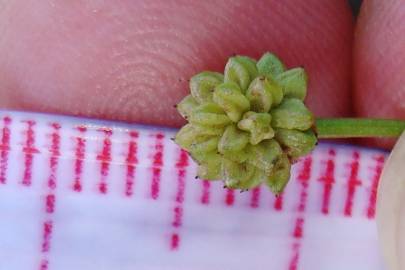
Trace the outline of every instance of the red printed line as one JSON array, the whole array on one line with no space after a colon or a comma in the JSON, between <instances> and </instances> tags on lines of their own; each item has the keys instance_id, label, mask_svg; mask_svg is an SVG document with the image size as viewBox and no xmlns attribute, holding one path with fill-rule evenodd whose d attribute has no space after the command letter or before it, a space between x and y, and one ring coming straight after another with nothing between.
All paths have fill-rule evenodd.
<instances>
[{"instance_id":1,"label":"red printed line","mask_svg":"<svg viewBox=\"0 0 405 270\"><path fill-rule=\"evenodd\" d=\"M45 221L43 225L43 240L41 252L49 252L50 248L50 243L51 237L53 230L53 222L50 220L46 221Z\"/></svg>"},{"instance_id":2,"label":"red printed line","mask_svg":"<svg viewBox=\"0 0 405 270\"><path fill-rule=\"evenodd\" d=\"M83 164L85 157L86 144L86 140L84 137L84 135L87 130L88 129L84 126L80 126L76 128L80 133L80 135L76 137L75 161L74 168L74 174L75 174L74 178L73 187L73 191L77 192L81 192L82 190L82 181L81 181L83 169Z\"/></svg>"},{"instance_id":3,"label":"red printed line","mask_svg":"<svg viewBox=\"0 0 405 270\"><path fill-rule=\"evenodd\" d=\"M185 185L186 169L188 165L188 157L187 153L183 150L180 151L180 156L176 164L177 172L177 191L175 199L175 206L173 210L173 219L172 226L174 231L172 234L170 246L171 250L178 250L180 243L180 236L177 230L181 227L183 218L183 205L184 199Z\"/></svg>"},{"instance_id":4,"label":"red printed line","mask_svg":"<svg viewBox=\"0 0 405 270\"><path fill-rule=\"evenodd\" d=\"M302 238L303 234L303 230L304 220L302 217L298 217L296 220L293 234L294 238Z\"/></svg>"},{"instance_id":5,"label":"red printed line","mask_svg":"<svg viewBox=\"0 0 405 270\"><path fill-rule=\"evenodd\" d=\"M59 131L61 127L58 123L52 123L51 126L53 129L51 136L50 156L49 163L50 172L47 183L47 194L45 197L45 213L47 217L43 224L42 235L41 255L42 257L39 268L41 270L47 270L49 267L49 253L51 249L51 242L54 225L52 220L52 216L55 211L56 197L54 192L57 184L56 177L57 170L60 153L60 136Z\"/></svg>"},{"instance_id":6,"label":"red printed line","mask_svg":"<svg viewBox=\"0 0 405 270\"><path fill-rule=\"evenodd\" d=\"M322 199L322 206L321 210L323 214L328 214L329 212L330 202L333 185L335 182L335 176L334 178L335 170L335 163L334 159L336 155L336 154L335 150L331 149L330 149L328 154L329 158L326 162L326 168L324 173L319 180L320 181L324 183L324 187Z\"/></svg>"},{"instance_id":7,"label":"red printed line","mask_svg":"<svg viewBox=\"0 0 405 270\"><path fill-rule=\"evenodd\" d=\"M46 270L48 269L48 265L49 263L47 259L43 259L45 260L42 260L40 266L40 270Z\"/></svg>"},{"instance_id":8,"label":"red printed line","mask_svg":"<svg viewBox=\"0 0 405 270\"><path fill-rule=\"evenodd\" d=\"M177 233L173 233L171 237L171 250L177 250L179 247L179 235Z\"/></svg>"},{"instance_id":9,"label":"red printed line","mask_svg":"<svg viewBox=\"0 0 405 270\"><path fill-rule=\"evenodd\" d=\"M24 121L27 125L26 135L26 139L25 144L23 148L23 152L25 153L24 164L25 168L24 168L22 184L26 186L30 186L31 184L32 173L32 169L34 154L39 153L39 151L35 148L34 143L35 145L35 135L33 127L36 123L35 121Z\"/></svg>"},{"instance_id":10,"label":"red printed line","mask_svg":"<svg viewBox=\"0 0 405 270\"><path fill-rule=\"evenodd\" d=\"M289 269L290 270L294 270L298 269L298 265L300 252L301 243L297 242L295 243L294 243L292 248L293 254L293 255L290 262Z\"/></svg>"},{"instance_id":11,"label":"red printed line","mask_svg":"<svg viewBox=\"0 0 405 270\"><path fill-rule=\"evenodd\" d=\"M280 211L282 210L283 206L283 194L279 194L281 195L276 195L274 203L274 206L273 206L275 210Z\"/></svg>"},{"instance_id":12,"label":"red printed line","mask_svg":"<svg viewBox=\"0 0 405 270\"><path fill-rule=\"evenodd\" d=\"M161 168L153 168L152 171L152 176L151 191L151 195L152 199L157 200L159 196L160 190L160 184L161 172Z\"/></svg>"},{"instance_id":13,"label":"red printed line","mask_svg":"<svg viewBox=\"0 0 405 270\"><path fill-rule=\"evenodd\" d=\"M360 155L359 152L355 151L352 155L353 160L352 161L349 166L350 166L350 174L347 185L347 195L344 210L344 215L347 216L351 216L352 214L353 203L356 190L357 186L361 186L361 182L358 178L359 164Z\"/></svg>"},{"instance_id":14,"label":"red printed line","mask_svg":"<svg viewBox=\"0 0 405 270\"><path fill-rule=\"evenodd\" d=\"M233 206L234 204L235 199L234 190L232 189L227 188L226 190L225 201L226 205L229 206Z\"/></svg>"},{"instance_id":15,"label":"red printed line","mask_svg":"<svg viewBox=\"0 0 405 270\"><path fill-rule=\"evenodd\" d=\"M111 141L110 137L112 136L112 130L108 128L101 128L103 129L99 129L99 131L103 132L105 136L103 142L103 147L101 153L97 156L97 160L99 160L101 164L100 167L100 172L101 178L98 187L99 192L102 194L106 194L108 191L108 186L106 180L108 176L111 160Z\"/></svg>"},{"instance_id":16,"label":"red printed line","mask_svg":"<svg viewBox=\"0 0 405 270\"><path fill-rule=\"evenodd\" d=\"M202 188L201 203L205 205L208 205L210 202L210 191L211 183L207 180L203 180L202 182L201 180Z\"/></svg>"},{"instance_id":17,"label":"red printed line","mask_svg":"<svg viewBox=\"0 0 405 270\"><path fill-rule=\"evenodd\" d=\"M296 270L298 267L300 254L300 250L301 242L300 242L304 235L304 222L305 224L304 214L306 207L307 199L308 195L307 191L311 175L312 163L312 157L310 156L304 159L302 170L299 172L298 179L301 185L301 189L299 201L297 209L298 213L298 217L296 219L295 224L292 235L295 240L292 247L292 256L289 263L289 270Z\"/></svg>"},{"instance_id":18,"label":"red printed line","mask_svg":"<svg viewBox=\"0 0 405 270\"><path fill-rule=\"evenodd\" d=\"M378 184L379 179L382 172L383 167L385 159L386 158L382 155L375 157L376 165L374 169L374 173L370 194L369 201L369 205L367 211L367 216L369 219L373 219L375 217L376 205L377 192Z\"/></svg>"},{"instance_id":19,"label":"red printed line","mask_svg":"<svg viewBox=\"0 0 405 270\"><path fill-rule=\"evenodd\" d=\"M177 188L176 201L176 206L175 206L173 211L174 215L174 219L172 223L172 226L176 228L180 227L182 223L183 210L182 209L182 204L184 200L185 179L185 177L186 171L183 169L179 169L178 172L177 178L178 182Z\"/></svg>"},{"instance_id":20,"label":"red printed line","mask_svg":"<svg viewBox=\"0 0 405 270\"><path fill-rule=\"evenodd\" d=\"M151 189L151 195L152 199L156 200L159 197L160 189L161 167L163 166L163 153L164 147L163 142L164 138L164 134L160 133L158 133L154 135L155 139L155 143L153 151L153 161Z\"/></svg>"},{"instance_id":21,"label":"red printed line","mask_svg":"<svg viewBox=\"0 0 405 270\"><path fill-rule=\"evenodd\" d=\"M1 150L0 155L0 184L6 184L7 181L6 176L8 165L8 157L10 149L10 131L9 126L11 122L11 118L7 116L3 118L3 124L1 141L0 150Z\"/></svg>"},{"instance_id":22,"label":"red printed line","mask_svg":"<svg viewBox=\"0 0 405 270\"><path fill-rule=\"evenodd\" d=\"M137 140L139 136L138 132L134 131L130 131L130 137L131 139L128 145L128 151L126 160L127 166L126 179L125 190L125 194L128 198L129 197L133 195L134 186L135 182L135 172L136 164L138 163L137 154L138 149Z\"/></svg>"},{"instance_id":23,"label":"red printed line","mask_svg":"<svg viewBox=\"0 0 405 270\"><path fill-rule=\"evenodd\" d=\"M260 193L260 186L255 188L251 191L251 196L250 207L253 208L257 208L259 207Z\"/></svg>"}]
</instances>

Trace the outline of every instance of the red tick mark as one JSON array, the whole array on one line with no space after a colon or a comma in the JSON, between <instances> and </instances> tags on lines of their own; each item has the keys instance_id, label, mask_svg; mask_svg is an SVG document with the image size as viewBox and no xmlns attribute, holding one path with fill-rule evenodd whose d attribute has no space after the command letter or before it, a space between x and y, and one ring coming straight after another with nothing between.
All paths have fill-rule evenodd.
<instances>
[{"instance_id":1,"label":"red tick mark","mask_svg":"<svg viewBox=\"0 0 405 270\"><path fill-rule=\"evenodd\" d=\"M202 188L201 203L205 205L208 205L210 202L210 189L211 183L207 180L203 180L202 182L201 180Z\"/></svg>"},{"instance_id":2,"label":"red tick mark","mask_svg":"<svg viewBox=\"0 0 405 270\"><path fill-rule=\"evenodd\" d=\"M257 208L259 207L260 193L260 187L261 186L257 187L253 189L252 189L251 193L251 197L250 206L252 208Z\"/></svg>"},{"instance_id":3,"label":"red tick mark","mask_svg":"<svg viewBox=\"0 0 405 270\"><path fill-rule=\"evenodd\" d=\"M42 235L42 242L41 249L42 257L41 262L39 268L41 270L47 270L49 267L49 262L48 255L50 251L51 247L51 240L54 227L52 219L52 216L55 211L56 197L54 192L57 184L56 177L60 152L60 136L59 132L60 126L58 123L53 123L50 125L53 129L53 132L51 134L51 145L49 151L51 155L49 160L49 164L50 172L47 183L47 189L45 199L45 213L47 217L43 224Z\"/></svg>"},{"instance_id":4,"label":"red tick mark","mask_svg":"<svg viewBox=\"0 0 405 270\"><path fill-rule=\"evenodd\" d=\"M225 201L226 205L229 206L233 206L235 199L234 190L232 189L227 188L226 190Z\"/></svg>"},{"instance_id":5,"label":"red tick mark","mask_svg":"<svg viewBox=\"0 0 405 270\"><path fill-rule=\"evenodd\" d=\"M327 161L326 162L326 168L324 173L319 180L320 181L324 183L324 187L322 199L322 206L321 210L323 214L327 214L329 213L330 201L333 185L335 182L334 174L335 172L335 163L334 159L336 155L335 150L331 149L330 149L328 153L329 157Z\"/></svg>"},{"instance_id":6,"label":"red tick mark","mask_svg":"<svg viewBox=\"0 0 405 270\"><path fill-rule=\"evenodd\" d=\"M180 240L180 236L178 231L182 224L183 216L183 207L185 187L186 182L185 181L186 173L186 169L188 165L188 155L184 150L180 150L180 155L178 160L176 164L177 172L177 191L175 199L175 205L173 209L173 219L172 226L174 231L171 238L171 250L176 250L179 248Z\"/></svg>"},{"instance_id":7,"label":"red tick mark","mask_svg":"<svg viewBox=\"0 0 405 270\"><path fill-rule=\"evenodd\" d=\"M306 204L308 195L307 191L311 174L312 161L312 157L310 156L305 158L302 169L299 173L297 180L301 183L301 190L297 209L298 215L296 219L295 224L292 235L295 240L292 247L292 256L290 260L289 266L289 270L295 270L298 268L300 253L301 240L304 234L304 222L305 224L304 213L306 208Z\"/></svg>"},{"instance_id":8,"label":"red tick mark","mask_svg":"<svg viewBox=\"0 0 405 270\"><path fill-rule=\"evenodd\" d=\"M7 180L6 177L8 165L8 157L10 149L10 131L9 126L11 122L11 118L7 116L3 118L3 124L1 141L0 150L1 150L0 155L0 184L6 184Z\"/></svg>"},{"instance_id":9,"label":"red tick mark","mask_svg":"<svg viewBox=\"0 0 405 270\"><path fill-rule=\"evenodd\" d=\"M133 192L135 180L135 174L136 164L138 163L137 156L138 147L137 145L137 141L139 134L135 131L131 131L130 134L130 141L128 145L128 151L126 160L127 164L126 180L125 189L125 195L129 197L133 195Z\"/></svg>"},{"instance_id":10,"label":"red tick mark","mask_svg":"<svg viewBox=\"0 0 405 270\"><path fill-rule=\"evenodd\" d=\"M350 166L350 174L347 185L347 196L345 204L344 213L345 216L351 216L352 214L353 203L356 190L357 186L361 186L361 181L358 179L359 163L360 156L359 152L355 151L352 155L352 161L349 166Z\"/></svg>"},{"instance_id":11,"label":"red tick mark","mask_svg":"<svg viewBox=\"0 0 405 270\"><path fill-rule=\"evenodd\" d=\"M375 213L376 209L375 210L377 193L378 183L379 179L382 172L383 167L385 158L382 154L374 158L375 162L376 160L376 165L374 169L374 173L372 181L372 183L369 200L369 205L367 211L367 216L369 219L373 219L375 217Z\"/></svg>"},{"instance_id":12,"label":"red tick mark","mask_svg":"<svg viewBox=\"0 0 405 270\"><path fill-rule=\"evenodd\" d=\"M82 182L81 180L83 168L83 164L85 157L86 144L86 140L84 137L84 135L87 130L88 129L84 126L83 126L76 127L80 134L75 138L76 142L75 156L74 173L75 173L73 185L73 190L76 192L81 192L82 190Z\"/></svg>"},{"instance_id":13,"label":"red tick mark","mask_svg":"<svg viewBox=\"0 0 405 270\"><path fill-rule=\"evenodd\" d=\"M281 195L276 195L274 203L274 209L278 211L281 211L283 206L283 194L279 194Z\"/></svg>"},{"instance_id":14,"label":"red tick mark","mask_svg":"<svg viewBox=\"0 0 405 270\"><path fill-rule=\"evenodd\" d=\"M110 137L112 136L112 129L106 128L99 129L99 131L103 132L105 135L103 142L103 147L101 153L97 156L97 160L99 160L101 164L100 168L100 172L101 178L98 187L100 193L105 195L108 191L108 186L106 180L109 173L110 164L111 160L111 141Z\"/></svg>"},{"instance_id":15,"label":"red tick mark","mask_svg":"<svg viewBox=\"0 0 405 270\"><path fill-rule=\"evenodd\" d=\"M26 186L31 186L32 170L33 161L34 157L34 153L35 154L40 152L35 148L34 143L35 145L35 133L33 127L36 123L37 122L33 121L29 120L30 121L24 121L27 125L26 135L26 139L25 144L23 148L23 152L25 153L24 164L25 168L24 169L22 184Z\"/></svg>"},{"instance_id":16,"label":"red tick mark","mask_svg":"<svg viewBox=\"0 0 405 270\"><path fill-rule=\"evenodd\" d=\"M299 256L300 248L301 244L297 242L298 243L294 243L292 248L294 256L293 254L293 258L292 256L289 267L289 270L296 270L298 268Z\"/></svg>"},{"instance_id":17,"label":"red tick mark","mask_svg":"<svg viewBox=\"0 0 405 270\"><path fill-rule=\"evenodd\" d=\"M151 195L152 199L156 200L159 196L160 188L161 168L163 165L163 149L164 147L163 142L164 136L162 133L158 133L154 135L155 139L155 144L153 148L153 155L152 174L151 191Z\"/></svg>"},{"instance_id":18,"label":"red tick mark","mask_svg":"<svg viewBox=\"0 0 405 270\"><path fill-rule=\"evenodd\" d=\"M179 235L175 233L173 233L171 237L171 250L177 250L179 246Z\"/></svg>"}]
</instances>

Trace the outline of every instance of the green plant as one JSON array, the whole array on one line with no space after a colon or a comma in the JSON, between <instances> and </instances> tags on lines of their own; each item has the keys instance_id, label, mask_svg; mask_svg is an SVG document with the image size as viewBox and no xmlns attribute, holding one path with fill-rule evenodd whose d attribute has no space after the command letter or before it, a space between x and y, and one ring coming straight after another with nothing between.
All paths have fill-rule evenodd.
<instances>
[{"instance_id":1,"label":"green plant","mask_svg":"<svg viewBox=\"0 0 405 270\"><path fill-rule=\"evenodd\" d=\"M405 128L405 122L394 120L370 119L316 119L304 104L307 91L307 74L302 67L287 69L278 57L270 53L266 53L257 61L245 56L234 56L228 60L223 74L207 71L201 72L190 79L190 95L186 96L176 107L179 112L188 122L176 135L175 142L182 148L188 151L190 155L198 164L198 177L202 179L215 180L223 179L226 187L245 190L266 183L275 194L282 192L290 177L291 164L313 150L319 138L398 136Z\"/></svg>"}]
</instances>

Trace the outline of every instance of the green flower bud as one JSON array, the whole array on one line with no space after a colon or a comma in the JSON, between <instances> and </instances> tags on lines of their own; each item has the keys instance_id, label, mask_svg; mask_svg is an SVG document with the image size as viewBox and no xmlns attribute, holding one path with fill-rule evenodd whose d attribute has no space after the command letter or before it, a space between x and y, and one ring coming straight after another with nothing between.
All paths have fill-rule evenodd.
<instances>
[{"instance_id":1,"label":"green flower bud","mask_svg":"<svg viewBox=\"0 0 405 270\"><path fill-rule=\"evenodd\" d=\"M219 136L208 135L200 132L196 127L191 124L188 124L183 127L180 130L176 135L175 142L184 149L190 152L207 152L211 151L216 150L219 140Z\"/></svg>"},{"instance_id":2,"label":"green flower bud","mask_svg":"<svg viewBox=\"0 0 405 270\"><path fill-rule=\"evenodd\" d=\"M270 188L274 194L280 194L284 189L290 178L291 163L290 162L286 154L283 154L279 159L275 165L275 166L271 173L268 177L266 183Z\"/></svg>"},{"instance_id":3,"label":"green flower bud","mask_svg":"<svg viewBox=\"0 0 405 270\"><path fill-rule=\"evenodd\" d=\"M255 187L259 185L267 180L267 177L262 170L255 168L254 167L254 171L250 178L246 179L243 181L238 181L240 182L235 181L231 182L229 188L245 190L248 190Z\"/></svg>"},{"instance_id":4,"label":"green flower bud","mask_svg":"<svg viewBox=\"0 0 405 270\"><path fill-rule=\"evenodd\" d=\"M221 171L221 161L208 161L198 166L197 171L197 177L201 179L210 180L216 180L221 179L222 176Z\"/></svg>"},{"instance_id":5,"label":"green flower bud","mask_svg":"<svg viewBox=\"0 0 405 270\"><path fill-rule=\"evenodd\" d=\"M272 126L275 128L296 129L301 130L306 130L312 127L314 123L314 117L313 115L300 100L296 99L289 99L285 98L279 106L271 111L272 121Z\"/></svg>"},{"instance_id":6,"label":"green flower bud","mask_svg":"<svg viewBox=\"0 0 405 270\"><path fill-rule=\"evenodd\" d=\"M264 75L268 77L273 78L283 72L284 72L285 68L284 64L282 63L278 57L273 54L269 53L265 53L260 59L257 63L257 68L260 75Z\"/></svg>"},{"instance_id":7,"label":"green flower bud","mask_svg":"<svg viewBox=\"0 0 405 270\"><path fill-rule=\"evenodd\" d=\"M191 94L198 103L208 102L212 102L212 96L215 88L218 84L223 83L224 77L221 73L205 71L198 74L192 77L189 84Z\"/></svg>"},{"instance_id":8,"label":"green flower bud","mask_svg":"<svg viewBox=\"0 0 405 270\"><path fill-rule=\"evenodd\" d=\"M290 176L291 161L296 159L312 150L316 142L316 137L311 129L314 122L314 117L301 100L305 97L306 87L306 76L302 69L294 69L290 71L284 71L285 67L277 57L269 53L263 56L257 64L251 58L240 56L232 57L226 65L224 77L217 73L211 72L203 72L193 77L190 82L191 95L187 96L178 104L177 108L181 115L189 121L176 135L175 142L183 148L187 150L198 165L197 173L200 178L215 180L223 179L228 188L248 189L265 182L275 193L280 193L285 186Z\"/></svg>"},{"instance_id":9,"label":"green flower bud","mask_svg":"<svg viewBox=\"0 0 405 270\"><path fill-rule=\"evenodd\" d=\"M248 158L247 162L263 171L266 175L270 174L273 167L279 156L283 153L281 148L279 144L274 140L267 140L257 145L250 145L248 150L249 154L249 158Z\"/></svg>"},{"instance_id":10,"label":"green flower bud","mask_svg":"<svg viewBox=\"0 0 405 270\"><path fill-rule=\"evenodd\" d=\"M277 129L275 137L280 144L282 145L285 150L285 153L292 158L296 159L297 158L303 156L307 154L313 150L317 142L317 138L312 130L304 131L306 132L295 130L281 129Z\"/></svg>"},{"instance_id":11,"label":"green flower bud","mask_svg":"<svg viewBox=\"0 0 405 270\"><path fill-rule=\"evenodd\" d=\"M218 151L223 154L230 152L234 153L240 151L245 148L249 141L249 137L248 133L245 132L238 129L233 125L229 125L225 130L219 142L218 147Z\"/></svg>"},{"instance_id":12,"label":"green flower bud","mask_svg":"<svg viewBox=\"0 0 405 270\"><path fill-rule=\"evenodd\" d=\"M190 116L192 112L198 105L198 104L194 98L190 95L188 95L179 103L176 106L177 109L183 118L188 119Z\"/></svg>"},{"instance_id":13,"label":"green flower bud","mask_svg":"<svg viewBox=\"0 0 405 270\"><path fill-rule=\"evenodd\" d=\"M222 135L225 129L225 127L212 126L200 125L196 124L192 124L192 125L194 129L198 134L211 135L218 136Z\"/></svg>"},{"instance_id":14,"label":"green flower bud","mask_svg":"<svg viewBox=\"0 0 405 270\"><path fill-rule=\"evenodd\" d=\"M277 81L282 88L285 96L287 97L301 99L299 100L304 100L306 96L307 90L307 86L308 76L303 68L293 68L278 75L276 78Z\"/></svg>"},{"instance_id":15,"label":"green flower bud","mask_svg":"<svg viewBox=\"0 0 405 270\"><path fill-rule=\"evenodd\" d=\"M248 99L242 94L240 89L238 85L234 83L230 82L231 83L225 83L221 84L216 87L214 92L213 97L214 102L220 106L226 113L230 119L234 122L239 121L245 111L249 110L250 106Z\"/></svg>"},{"instance_id":16,"label":"green flower bud","mask_svg":"<svg viewBox=\"0 0 405 270\"><path fill-rule=\"evenodd\" d=\"M250 83L257 75L256 62L252 59L248 57L242 56L236 56L230 58L227 63L225 67L224 76L224 82L234 82L238 84L244 94Z\"/></svg>"},{"instance_id":17,"label":"green flower bud","mask_svg":"<svg viewBox=\"0 0 405 270\"><path fill-rule=\"evenodd\" d=\"M190 145L190 149L189 151L193 153L208 152L216 150L219 141L219 137L210 137L205 140L197 141L196 140Z\"/></svg>"},{"instance_id":18,"label":"green flower bud","mask_svg":"<svg viewBox=\"0 0 405 270\"><path fill-rule=\"evenodd\" d=\"M197 172L197 176L202 179L212 180L216 180L221 179L222 175L221 173L222 159L223 159L221 155L215 152L205 152L201 153L197 153L191 154L191 157L200 164L198 167Z\"/></svg>"},{"instance_id":19,"label":"green flower bud","mask_svg":"<svg viewBox=\"0 0 405 270\"><path fill-rule=\"evenodd\" d=\"M255 167L247 163L240 163L234 162L230 160L224 159L222 163L222 177L225 182L226 186L230 188L240 188L245 186L247 182L249 182L255 174Z\"/></svg>"},{"instance_id":20,"label":"green flower bud","mask_svg":"<svg viewBox=\"0 0 405 270\"><path fill-rule=\"evenodd\" d=\"M251 109L257 112L261 112L265 113L269 111L271 107L272 103L272 92L271 85L265 77L258 77L252 81L246 93L246 96L250 103Z\"/></svg>"},{"instance_id":21,"label":"green flower bud","mask_svg":"<svg viewBox=\"0 0 405 270\"><path fill-rule=\"evenodd\" d=\"M223 157L227 159L238 163L242 163L248 160L249 156L248 149L246 149L247 147L246 148L239 151L227 151L223 153L220 153L224 156Z\"/></svg>"},{"instance_id":22,"label":"green flower bud","mask_svg":"<svg viewBox=\"0 0 405 270\"><path fill-rule=\"evenodd\" d=\"M222 109L221 107L214 103L204 103L195 108L192 112L189 119L190 123L205 126L217 126L222 127L232 122Z\"/></svg>"},{"instance_id":23,"label":"green flower bud","mask_svg":"<svg viewBox=\"0 0 405 270\"><path fill-rule=\"evenodd\" d=\"M282 101L284 96L282 89L275 81L269 78L266 79L269 81L271 88L270 86L271 95L272 93L273 106L279 105Z\"/></svg>"},{"instance_id":24,"label":"green flower bud","mask_svg":"<svg viewBox=\"0 0 405 270\"><path fill-rule=\"evenodd\" d=\"M271 126L271 118L270 114L266 113L257 113L250 111L245 113L242 120L238 124L239 129L250 132L250 140L249 140L252 145L255 145L266 139L270 139L274 137L274 131Z\"/></svg>"}]
</instances>

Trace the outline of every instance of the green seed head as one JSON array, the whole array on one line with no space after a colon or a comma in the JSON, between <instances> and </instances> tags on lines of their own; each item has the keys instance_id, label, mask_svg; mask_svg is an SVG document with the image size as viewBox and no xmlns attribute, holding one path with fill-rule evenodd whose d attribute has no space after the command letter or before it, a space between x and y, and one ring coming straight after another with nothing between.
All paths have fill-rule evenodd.
<instances>
[{"instance_id":1,"label":"green seed head","mask_svg":"<svg viewBox=\"0 0 405 270\"><path fill-rule=\"evenodd\" d=\"M307 85L307 76L303 68L295 68L287 70L282 62L273 54L266 52L258 62L246 56L239 56L231 57L225 67L224 75L219 73L206 71L193 76L190 81L190 87L191 95L186 96L177 106L178 111L189 123L180 129L175 138L175 142L182 148L188 151L191 156L199 166L197 171L199 178L211 180L223 180L226 186L230 188L246 190L264 183L276 194L282 192L290 177L291 163L295 160L311 151L318 140L311 128L314 123L314 116L306 107L303 101L306 95Z\"/></svg>"}]
</instances>

